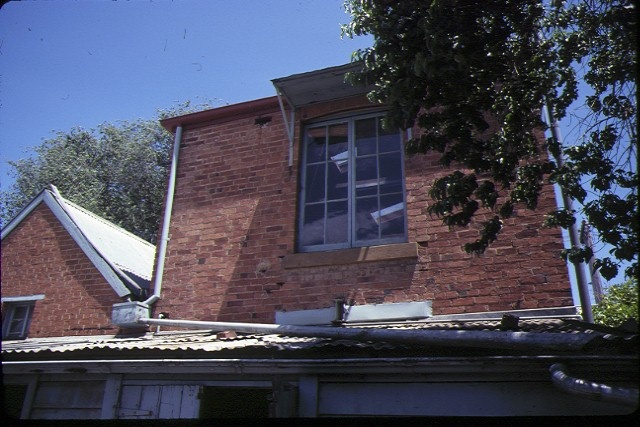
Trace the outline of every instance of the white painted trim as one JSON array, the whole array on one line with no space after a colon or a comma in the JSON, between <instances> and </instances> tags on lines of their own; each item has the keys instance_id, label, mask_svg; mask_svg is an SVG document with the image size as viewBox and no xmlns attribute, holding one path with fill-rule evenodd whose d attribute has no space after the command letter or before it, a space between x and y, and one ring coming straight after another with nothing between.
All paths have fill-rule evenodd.
<instances>
[{"instance_id":1,"label":"white painted trim","mask_svg":"<svg viewBox=\"0 0 640 427\"><path fill-rule=\"evenodd\" d=\"M106 379L102 405L101 419L117 419L117 412L123 377L123 374L112 374Z\"/></svg>"},{"instance_id":2,"label":"white painted trim","mask_svg":"<svg viewBox=\"0 0 640 427\"><path fill-rule=\"evenodd\" d=\"M11 233L41 202L45 203L94 265L99 271L118 295L120 297L131 295L131 292L120 279L114 270L119 271L115 266L110 266L108 262L103 258L75 223L72 218L66 210L64 206L63 198L55 194L50 190L45 189L28 204L2 231L1 238L3 239Z\"/></svg>"},{"instance_id":3,"label":"white painted trim","mask_svg":"<svg viewBox=\"0 0 640 427\"><path fill-rule=\"evenodd\" d=\"M1 236L2 240L14 230L44 199L44 195L47 190L44 190L39 194L9 222L6 227L2 229Z\"/></svg>"},{"instance_id":4,"label":"white painted trim","mask_svg":"<svg viewBox=\"0 0 640 427\"><path fill-rule=\"evenodd\" d=\"M45 294L39 294L37 295L24 296L6 297L2 297L1 300L2 303L12 303L27 302L41 300L45 298Z\"/></svg>"},{"instance_id":5,"label":"white painted trim","mask_svg":"<svg viewBox=\"0 0 640 427\"><path fill-rule=\"evenodd\" d=\"M115 291L120 298L131 294L131 291L124 285L115 272L99 254L72 219L58 200L53 196L51 192L46 191L44 197L44 201L74 240Z\"/></svg>"}]
</instances>

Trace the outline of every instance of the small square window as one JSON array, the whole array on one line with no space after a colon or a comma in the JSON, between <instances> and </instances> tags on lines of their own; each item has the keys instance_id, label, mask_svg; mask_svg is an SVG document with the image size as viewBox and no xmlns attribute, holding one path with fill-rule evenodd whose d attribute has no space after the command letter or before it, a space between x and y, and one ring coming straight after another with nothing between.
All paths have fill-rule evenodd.
<instances>
[{"instance_id":1,"label":"small square window","mask_svg":"<svg viewBox=\"0 0 640 427\"><path fill-rule=\"evenodd\" d=\"M27 301L29 302L4 303L3 312L2 335L2 339L24 339L27 337L35 303L35 301Z\"/></svg>"}]
</instances>

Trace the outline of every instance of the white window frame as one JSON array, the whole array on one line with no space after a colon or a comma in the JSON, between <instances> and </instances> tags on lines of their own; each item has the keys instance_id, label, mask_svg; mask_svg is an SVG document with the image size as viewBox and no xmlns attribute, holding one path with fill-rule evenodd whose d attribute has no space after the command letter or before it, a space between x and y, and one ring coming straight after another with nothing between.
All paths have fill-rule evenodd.
<instances>
[{"instance_id":1,"label":"white window frame","mask_svg":"<svg viewBox=\"0 0 640 427\"><path fill-rule=\"evenodd\" d=\"M357 240L355 226L356 220L356 210L355 206L356 194L356 163L355 137L355 123L359 120L384 117L384 113L378 112L344 115L321 121L307 123L304 127L304 131L301 138L302 152L302 159L300 167L300 187L298 213L298 228L299 232L296 244L298 252L313 252L380 245L385 244L408 242L408 224L406 198L406 186L404 152L403 146L404 140L403 132L398 130L401 146L399 151L400 155L402 190L402 202L391 207L381 208L377 215L371 213L374 220L378 223L395 218L398 208L403 209L401 214L404 218L404 228L402 236L397 236L368 240ZM346 243L336 243L308 245L304 245L301 238L305 223L307 155L308 143L306 137L308 128L326 127L344 123L348 124L348 157L344 159L338 155L332 155L328 161L333 161L339 169L348 168L348 227ZM380 153L375 153L376 158L379 159ZM325 188L325 197L324 204L327 204Z\"/></svg>"},{"instance_id":2,"label":"white window frame","mask_svg":"<svg viewBox=\"0 0 640 427\"><path fill-rule=\"evenodd\" d=\"M35 302L44 298L44 295L31 295L33 296L10 297L3 297L1 301L3 305L2 340L18 340L27 338L32 317L35 306ZM26 308L21 324L19 328L12 328L15 318L17 309Z\"/></svg>"}]
</instances>

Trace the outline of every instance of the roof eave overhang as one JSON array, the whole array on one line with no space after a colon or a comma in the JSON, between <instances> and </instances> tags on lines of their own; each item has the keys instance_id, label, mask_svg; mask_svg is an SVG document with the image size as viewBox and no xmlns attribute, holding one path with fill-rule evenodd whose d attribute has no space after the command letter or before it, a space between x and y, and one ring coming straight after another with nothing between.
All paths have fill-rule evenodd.
<instances>
[{"instance_id":1,"label":"roof eave overhang","mask_svg":"<svg viewBox=\"0 0 640 427\"><path fill-rule=\"evenodd\" d=\"M347 73L356 72L362 69L362 64L356 62L309 72L297 74L272 80L278 96L259 99L193 113L167 118L160 121L161 125L170 132L174 132L178 126L184 127L198 125L205 123L222 121L248 114L254 115L262 110L275 109L279 107L278 97L283 97L291 108L296 108L312 104L365 95L372 89L372 85L352 85L345 80Z\"/></svg>"},{"instance_id":2,"label":"roof eave overhang","mask_svg":"<svg viewBox=\"0 0 640 427\"><path fill-rule=\"evenodd\" d=\"M174 132L178 126L186 127L205 123L222 121L247 115L258 115L261 111L278 109L278 100L276 96L271 97L263 98L231 105L216 108L164 119L160 121L161 125L170 132Z\"/></svg>"},{"instance_id":3,"label":"roof eave overhang","mask_svg":"<svg viewBox=\"0 0 640 427\"><path fill-rule=\"evenodd\" d=\"M362 70L362 63L357 62L304 73L297 74L271 80L279 96L283 97L293 109L309 105L352 97L365 95L372 89L372 85L353 85L346 81L346 74Z\"/></svg>"},{"instance_id":4,"label":"roof eave overhang","mask_svg":"<svg viewBox=\"0 0 640 427\"><path fill-rule=\"evenodd\" d=\"M512 376L525 373L546 374L550 365L559 361L570 361L572 368L581 371L597 371L604 373L625 371L632 372L637 368L638 357L634 355L617 356L589 355L527 355L529 356L423 357L382 357L307 359L294 358L290 359L234 358L225 359L217 358L182 358L124 359L2 360L3 373L8 375L40 373L53 374L67 374L81 369L87 373L157 374L170 366L170 374L200 374L204 372L215 372L219 374L237 374L240 367L245 375L272 373L275 367L282 374L330 373L335 374L396 374L403 372L439 374L454 377L474 373L486 376Z\"/></svg>"}]
</instances>

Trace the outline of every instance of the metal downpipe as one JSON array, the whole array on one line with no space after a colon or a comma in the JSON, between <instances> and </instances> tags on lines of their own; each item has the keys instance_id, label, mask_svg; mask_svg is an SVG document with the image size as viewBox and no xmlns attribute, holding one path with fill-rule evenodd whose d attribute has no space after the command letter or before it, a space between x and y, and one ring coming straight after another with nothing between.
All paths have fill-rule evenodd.
<instances>
[{"instance_id":1,"label":"metal downpipe","mask_svg":"<svg viewBox=\"0 0 640 427\"><path fill-rule=\"evenodd\" d=\"M583 263L572 262L575 272L583 319L589 323L593 323L593 316L588 289L588 285L586 275L583 268ZM558 123L555 118L548 101L546 101L545 104L549 125L553 137L561 147L562 140ZM571 247L580 247L580 240L578 230L575 223L569 227L568 232L570 239ZM571 198L561 186L559 186L564 208L568 210L573 210L573 203ZM561 154L557 156L553 155L558 167L565 165Z\"/></svg>"},{"instance_id":2,"label":"metal downpipe","mask_svg":"<svg viewBox=\"0 0 640 427\"><path fill-rule=\"evenodd\" d=\"M153 293L144 303L149 305L153 304L160 298L165 260L168 240L169 229L172 211L176 180L177 166L179 155L180 144L182 136L182 125L176 127L169 178L163 222L158 250L158 255L155 274Z\"/></svg>"},{"instance_id":3,"label":"metal downpipe","mask_svg":"<svg viewBox=\"0 0 640 427\"><path fill-rule=\"evenodd\" d=\"M607 386L607 385L572 377L566 374L566 366L560 363L555 363L549 369L553 384L560 389L566 392L587 398L593 400L615 403L631 407L638 407L639 399L639 393L638 389Z\"/></svg>"}]
</instances>

